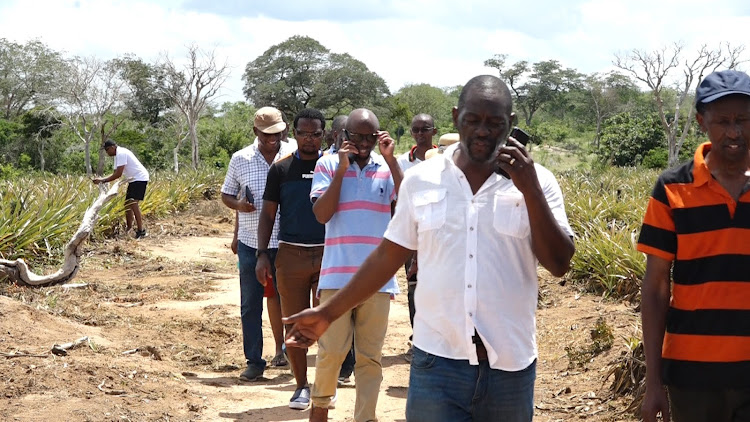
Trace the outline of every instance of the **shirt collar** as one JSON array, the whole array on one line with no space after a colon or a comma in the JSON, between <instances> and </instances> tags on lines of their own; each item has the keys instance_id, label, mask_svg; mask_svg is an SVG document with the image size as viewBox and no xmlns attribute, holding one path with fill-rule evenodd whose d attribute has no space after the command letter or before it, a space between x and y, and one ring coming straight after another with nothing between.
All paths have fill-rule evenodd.
<instances>
[{"instance_id":1,"label":"shirt collar","mask_svg":"<svg viewBox=\"0 0 750 422\"><path fill-rule=\"evenodd\" d=\"M694 156L693 177L694 180L693 185L697 187L707 183L712 177L704 157L711 151L711 145L710 141L702 144L697 148Z\"/></svg>"}]
</instances>

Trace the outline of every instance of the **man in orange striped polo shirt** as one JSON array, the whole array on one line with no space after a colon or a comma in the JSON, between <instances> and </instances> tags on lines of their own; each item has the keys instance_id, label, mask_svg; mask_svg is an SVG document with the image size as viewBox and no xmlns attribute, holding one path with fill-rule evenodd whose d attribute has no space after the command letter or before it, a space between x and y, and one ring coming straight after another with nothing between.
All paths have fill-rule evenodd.
<instances>
[{"instance_id":1,"label":"man in orange striped polo shirt","mask_svg":"<svg viewBox=\"0 0 750 422\"><path fill-rule=\"evenodd\" d=\"M743 72L728 70L709 74L696 89L696 120L710 141L699 146L692 161L666 171L659 177L648 205L637 248L647 254L647 266L642 289L642 320L647 369L643 417L646 422L655 421L659 412L665 421L745 421L750 419L750 77Z\"/></svg>"}]
</instances>

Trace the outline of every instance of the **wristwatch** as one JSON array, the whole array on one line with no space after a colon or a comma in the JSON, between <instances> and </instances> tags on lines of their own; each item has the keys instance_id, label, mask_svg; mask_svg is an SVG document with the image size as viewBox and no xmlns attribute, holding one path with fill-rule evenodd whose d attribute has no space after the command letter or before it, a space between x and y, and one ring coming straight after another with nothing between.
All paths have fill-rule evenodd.
<instances>
[{"instance_id":1,"label":"wristwatch","mask_svg":"<svg viewBox=\"0 0 750 422\"><path fill-rule=\"evenodd\" d=\"M268 255L269 252L268 249L257 249L255 253L256 258L259 258L260 256L260 255L264 254Z\"/></svg>"}]
</instances>

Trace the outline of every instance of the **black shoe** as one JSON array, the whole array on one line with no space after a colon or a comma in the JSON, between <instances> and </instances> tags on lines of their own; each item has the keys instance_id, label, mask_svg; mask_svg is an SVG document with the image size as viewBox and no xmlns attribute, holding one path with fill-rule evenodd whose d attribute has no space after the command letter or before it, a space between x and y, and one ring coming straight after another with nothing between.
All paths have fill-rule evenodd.
<instances>
[{"instance_id":1,"label":"black shoe","mask_svg":"<svg viewBox=\"0 0 750 422\"><path fill-rule=\"evenodd\" d=\"M248 381L253 381L257 380L263 376L264 370L253 366L248 366L246 370L241 373L239 377L241 380Z\"/></svg>"},{"instance_id":2,"label":"black shoe","mask_svg":"<svg viewBox=\"0 0 750 422\"><path fill-rule=\"evenodd\" d=\"M135 234L135 238L138 239L145 238L147 235L147 233L145 229L141 230L136 230Z\"/></svg>"}]
</instances>

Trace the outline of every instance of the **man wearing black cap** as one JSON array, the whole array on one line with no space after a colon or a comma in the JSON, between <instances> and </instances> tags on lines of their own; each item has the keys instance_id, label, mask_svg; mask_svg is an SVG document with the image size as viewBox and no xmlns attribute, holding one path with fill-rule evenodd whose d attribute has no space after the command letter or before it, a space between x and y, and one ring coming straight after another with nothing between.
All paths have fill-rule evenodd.
<instances>
[{"instance_id":1,"label":"man wearing black cap","mask_svg":"<svg viewBox=\"0 0 750 422\"><path fill-rule=\"evenodd\" d=\"M144 200L147 185L149 181L149 173L133 153L129 149L117 145L113 140L106 140L102 147L109 156L114 157L114 170L113 174L105 178L96 178L92 180L94 184L106 183L117 179L124 174L128 182L128 186L126 194L126 232L127 234L132 228L134 218L137 226L135 236L136 239L142 238L146 236L146 231L143 226L142 217L138 202Z\"/></svg>"},{"instance_id":2,"label":"man wearing black cap","mask_svg":"<svg viewBox=\"0 0 750 422\"><path fill-rule=\"evenodd\" d=\"M642 290L642 321L646 362L646 393L642 409L644 422L655 421L659 412L665 421L750 421L750 266L750 151L750 77L742 72L727 70L709 74L696 89L696 119L709 141L700 145L691 161L661 174L652 193L642 227L637 249L647 255L647 265Z\"/></svg>"}]
</instances>

